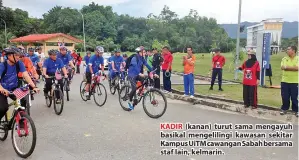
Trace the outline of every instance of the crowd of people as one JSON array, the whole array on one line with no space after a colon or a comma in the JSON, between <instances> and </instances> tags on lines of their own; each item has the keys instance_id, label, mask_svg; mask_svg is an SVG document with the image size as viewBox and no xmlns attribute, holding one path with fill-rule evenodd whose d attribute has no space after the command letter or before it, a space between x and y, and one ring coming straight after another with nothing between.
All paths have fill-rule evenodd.
<instances>
[{"instance_id":1,"label":"crowd of people","mask_svg":"<svg viewBox=\"0 0 299 160\"><path fill-rule=\"evenodd\" d=\"M51 87L53 81L49 79L59 70L63 73L65 77L71 82L72 78L71 74L76 70L76 73L80 73L80 68L81 62L86 67L85 72L87 83L86 88L86 97L90 99L89 89L92 78L96 72L101 71L104 75L104 57L103 59L104 48L100 46L95 48L95 53L93 56L89 50L83 59L80 54L75 51L69 52L65 46L60 46L59 51L55 50L48 51L49 58L46 58L40 47L35 48L29 48L26 54L24 47L12 47L5 49L1 55L0 74L1 74L0 93L0 103L2 104L0 108L0 119L4 116L8 108L7 98L8 92L13 90L19 86L19 79L23 77L33 90L39 91L36 85L36 81L40 80L44 76L45 82L44 94L47 95ZM144 71L148 73L154 71L155 75L154 84L154 88L161 89L160 73L162 73L163 91L168 94L172 91L171 82L171 77L173 61L173 56L168 47L163 47L161 55L156 48L148 50L141 46L136 49L136 53L130 56L122 54L120 50L115 51L108 60L109 80L114 84L113 80L117 73L125 71L132 88L129 97L130 102L128 104L130 109L134 109L134 107L137 103L134 97L136 94L137 81L141 80L145 75ZM290 106L290 99L292 102L292 109L298 117L298 64L297 47L293 46L288 48L287 56L282 59L281 66L282 72L281 91L282 101L281 114L284 115ZM254 51L248 51L248 59L236 70L243 70L243 93L244 107L248 108L251 106L254 110L258 105L258 97L257 93L260 77L261 68ZM182 63L184 70L184 96L190 96L190 98L194 98L195 91L194 86L194 73L196 62L196 58L191 47L187 47L187 54L183 56ZM215 53L212 59L211 68L212 72L210 90L212 90L217 77L218 79L218 91L223 91L222 82L222 78L223 68L225 64L225 58L221 53L219 48L212 51ZM59 81L62 90L63 88L62 81ZM146 71L144 68L146 65Z\"/></svg>"}]
</instances>

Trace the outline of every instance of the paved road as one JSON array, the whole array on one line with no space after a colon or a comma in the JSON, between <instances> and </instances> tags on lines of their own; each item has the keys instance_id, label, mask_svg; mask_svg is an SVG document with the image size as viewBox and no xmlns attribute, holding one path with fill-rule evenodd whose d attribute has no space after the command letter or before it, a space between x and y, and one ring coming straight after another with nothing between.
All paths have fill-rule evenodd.
<instances>
[{"instance_id":1,"label":"paved road","mask_svg":"<svg viewBox=\"0 0 299 160\"><path fill-rule=\"evenodd\" d=\"M298 156L298 138L294 139L296 147L290 148L248 148L222 149L226 152L225 156L164 156L160 156L160 123L165 122L218 123L235 123L254 124L277 123L270 121L262 120L238 114L208 109L209 107L188 104L180 101L172 100L168 100L168 109L165 115L159 119L152 119L147 116L140 105L133 112L125 112L120 107L117 98L108 92L108 97L106 105L102 107L97 107L93 101L83 102L80 97L78 92L79 88L79 83L83 76L77 75L71 86L72 91L71 96L71 101L66 103L65 108L61 116L55 115L53 108L47 108L42 95L37 95L31 113L36 125L38 137L35 151L29 159L34 160L92 160L96 159L103 160L157 160L161 159L170 160L197 160L201 159L210 160L223 160L227 159L232 160L296 160ZM10 137L4 142L0 142L0 159L4 160L21 159L14 153ZM298 137L297 125L294 129L295 137Z\"/></svg>"}]
</instances>

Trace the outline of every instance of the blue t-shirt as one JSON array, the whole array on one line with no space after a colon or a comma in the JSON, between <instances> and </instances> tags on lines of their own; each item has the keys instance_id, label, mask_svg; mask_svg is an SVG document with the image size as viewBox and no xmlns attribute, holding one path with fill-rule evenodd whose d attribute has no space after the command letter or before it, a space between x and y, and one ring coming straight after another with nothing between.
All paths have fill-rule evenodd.
<instances>
[{"instance_id":1,"label":"blue t-shirt","mask_svg":"<svg viewBox=\"0 0 299 160\"><path fill-rule=\"evenodd\" d=\"M59 70L63 68L64 66L63 62L62 61L62 60L57 58L55 61L50 58L48 58L44 61L43 68L46 68L47 70L47 74L55 74L55 73L57 69Z\"/></svg>"},{"instance_id":2,"label":"blue t-shirt","mask_svg":"<svg viewBox=\"0 0 299 160\"><path fill-rule=\"evenodd\" d=\"M131 64L128 70L128 76L130 77L134 77L138 76L144 64L148 69L150 71L152 71L152 68L149 66L144 58L145 57L143 57L139 55L137 55L138 61L137 60L135 56L131 59Z\"/></svg>"},{"instance_id":3,"label":"blue t-shirt","mask_svg":"<svg viewBox=\"0 0 299 160\"><path fill-rule=\"evenodd\" d=\"M84 60L87 65L89 62L90 57L86 56L85 56L83 60Z\"/></svg>"},{"instance_id":4,"label":"blue t-shirt","mask_svg":"<svg viewBox=\"0 0 299 160\"><path fill-rule=\"evenodd\" d=\"M90 72L89 66L91 65L92 65L93 73L97 73L95 72L99 71L99 66L100 68L103 64L104 66L104 59L101 55L101 57L96 55L94 55L90 57L88 65L90 65L87 67L86 68L86 72L90 73Z\"/></svg>"},{"instance_id":5,"label":"blue t-shirt","mask_svg":"<svg viewBox=\"0 0 299 160\"><path fill-rule=\"evenodd\" d=\"M16 65L10 66L12 65L7 64L7 71L3 78L3 79L0 80L1 82L1 86L5 89L9 91L11 91L16 88L18 87L18 79L16 71ZM26 71L25 67L23 62L19 61L18 60L19 65L19 69L22 73ZM2 75L2 74L5 69L4 63L0 63L0 75Z\"/></svg>"},{"instance_id":6,"label":"blue t-shirt","mask_svg":"<svg viewBox=\"0 0 299 160\"><path fill-rule=\"evenodd\" d=\"M113 56L112 61L114 62L114 66L117 71L120 71L120 67L124 61L122 56Z\"/></svg>"},{"instance_id":7,"label":"blue t-shirt","mask_svg":"<svg viewBox=\"0 0 299 160\"><path fill-rule=\"evenodd\" d=\"M31 56L28 54L26 54L26 57L29 57L32 62L34 66L37 66L37 63L41 61L40 60L38 56L39 55L37 55L33 53L33 55Z\"/></svg>"},{"instance_id":8,"label":"blue t-shirt","mask_svg":"<svg viewBox=\"0 0 299 160\"><path fill-rule=\"evenodd\" d=\"M71 55L67 53L66 55L63 55L60 53L57 54L57 59L61 59L64 65L67 66L68 66L70 61L72 61L72 59Z\"/></svg>"},{"instance_id":9,"label":"blue t-shirt","mask_svg":"<svg viewBox=\"0 0 299 160\"><path fill-rule=\"evenodd\" d=\"M112 57L109 57L107 61L108 63L108 69L111 70L112 68L112 64L111 63L114 57L115 56L110 56Z\"/></svg>"}]
</instances>

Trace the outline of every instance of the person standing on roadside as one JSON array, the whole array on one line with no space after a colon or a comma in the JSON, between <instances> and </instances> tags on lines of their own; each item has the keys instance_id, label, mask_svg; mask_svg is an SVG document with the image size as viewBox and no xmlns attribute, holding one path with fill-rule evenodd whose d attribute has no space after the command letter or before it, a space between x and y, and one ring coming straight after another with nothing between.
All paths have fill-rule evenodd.
<instances>
[{"instance_id":1,"label":"person standing on roadside","mask_svg":"<svg viewBox=\"0 0 299 160\"><path fill-rule=\"evenodd\" d=\"M186 96L190 95L190 98L194 98L194 77L195 59L195 55L194 57L192 47L187 47L187 56L183 56L184 75L184 88L185 92L184 96Z\"/></svg>"},{"instance_id":2,"label":"person standing on roadside","mask_svg":"<svg viewBox=\"0 0 299 160\"><path fill-rule=\"evenodd\" d=\"M162 50L163 56L162 54L163 58L162 68L163 74L163 86L166 94L167 93L168 93L172 91L171 86L171 75L172 65L173 57L169 50L169 47L165 46L165 48L164 46Z\"/></svg>"},{"instance_id":3,"label":"person standing on roadside","mask_svg":"<svg viewBox=\"0 0 299 160\"><path fill-rule=\"evenodd\" d=\"M214 49L213 52L215 52L215 55L212 60L212 78L211 83L210 90L213 90L213 86L215 82L217 76L218 74L218 79L219 91L223 91L222 86L222 77L223 69L222 69L225 64L225 57L221 55L220 49Z\"/></svg>"},{"instance_id":4,"label":"person standing on roadside","mask_svg":"<svg viewBox=\"0 0 299 160\"><path fill-rule=\"evenodd\" d=\"M153 60L153 55L151 51L149 50L147 50L147 55L146 60L149 66L152 67L154 66L152 66ZM149 75L150 70L148 68L147 71Z\"/></svg>"},{"instance_id":5,"label":"person standing on roadside","mask_svg":"<svg viewBox=\"0 0 299 160\"><path fill-rule=\"evenodd\" d=\"M285 114L288 109L289 111L290 103L290 98L292 102L292 110L296 115L298 118L298 56L296 55L297 51L297 47L295 46L289 46L287 50L287 55L289 56L284 57L281 62L282 76L281 85L281 89L282 105L280 114L283 115Z\"/></svg>"},{"instance_id":6,"label":"person standing on roadside","mask_svg":"<svg viewBox=\"0 0 299 160\"><path fill-rule=\"evenodd\" d=\"M155 73L160 76L161 68L161 64L163 63L163 59L160 53L158 53L157 48L153 48L152 50L153 56L153 62L152 64L153 70L156 70ZM160 78L158 77L154 79L154 88L159 89L160 89L161 84L160 83Z\"/></svg>"},{"instance_id":7,"label":"person standing on roadside","mask_svg":"<svg viewBox=\"0 0 299 160\"><path fill-rule=\"evenodd\" d=\"M243 95L244 107L247 108L251 105L252 109L256 109L257 107L258 100L257 91L257 87L259 83L260 77L260 67L259 62L258 62L254 51L249 51L248 54L248 60L244 62L242 66L237 69L242 70L244 70L243 83Z\"/></svg>"}]
</instances>

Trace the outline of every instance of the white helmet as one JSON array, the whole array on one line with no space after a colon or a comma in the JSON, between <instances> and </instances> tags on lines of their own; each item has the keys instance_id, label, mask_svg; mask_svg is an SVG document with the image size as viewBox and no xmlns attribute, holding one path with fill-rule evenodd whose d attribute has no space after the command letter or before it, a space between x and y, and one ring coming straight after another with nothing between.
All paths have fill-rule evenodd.
<instances>
[{"instance_id":1,"label":"white helmet","mask_svg":"<svg viewBox=\"0 0 299 160\"><path fill-rule=\"evenodd\" d=\"M98 52L103 53L104 53L104 48L101 46L97 46L95 50Z\"/></svg>"}]
</instances>

